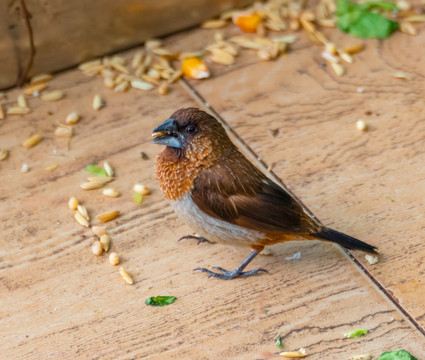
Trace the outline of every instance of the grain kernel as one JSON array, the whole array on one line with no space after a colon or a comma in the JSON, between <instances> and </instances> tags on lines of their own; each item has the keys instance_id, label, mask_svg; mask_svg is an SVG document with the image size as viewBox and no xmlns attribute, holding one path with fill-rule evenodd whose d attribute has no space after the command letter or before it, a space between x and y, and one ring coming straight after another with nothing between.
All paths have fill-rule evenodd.
<instances>
[{"instance_id":1,"label":"grain kernel","mask_svg":"<svg viewBox=\"0 0 425 360\"><path fill-rule=\"evenodd\" d=\"M56 128L54 134L58 137L72 137L73 132L72 129L72 128L60 126Z\"/></svg>"},{"instance_id":2,"label":"grain kernel","mask_svg":"<svg viewBox=\"0 0 425 360\"><path fill-rule=\"evenodd\" d=\"M87 227L89 227L89 223L87 219L84 217L78 212L76 212L74 216L75 220L81 225Z\"/></svg>"},{"instance_id":3,"label":"grain kernel","mask_svg":"<svg viewBox=\"0 0 425 360\"><path fill-rule=\"evenodd\" d=\"M194 57L190 57L192 58L186 58L182 63L182 71L184 75L190 78L197 79L202 79L207 78L211 75L210 74L207 68L200 58Z\"/></svg>"},{"instance_id":4,"label":"grain kernel","mask_svg":"<svg viewBox=\"0 0 425 360\"><path fill-rule=\"evenodd\" d=\"M365 259L372 265L377 263L378 261L378 257L376 256L371 255L367 254L366 256L365 254Z\"/></svg>"},{"instance_id":5,"label":"grain kernel","mask_svg":"<svg viewBox=\"0 0 425 360\"><path fill-rule=\"evenodd\" d=\"M135 184L133 188L133 192L134 191L143 195L148 195L150 194L150 190L144 185L140 184Z\"/></svg>"},{"instance_id":6,"label":"grain kernel","mask_svg":"<svg viewBox=\"0 0 425 360\"><path fill-rule=\"evenodd\" d=\"M331 66L338 77L339 76L343 76L345 73L345 69L341 64L337 63L331 62Z\"/></svg>"},{"instance_id":7,"label":"grain kernel","mask_svg":"<svg viewBox=\"0 0 425 360\"><path fill-rule=\"evenodd\" d=\"M114 175L114 170L110 164L106 161L104 161L104 168L108 176L111 177Z\"/></svg>"},{"instance_id":8,"label":"grain kernel","mask_svg":"<svg viewBox=\"0 0 425 360\"><path fill-rule=\"evenodd\" d=\"M64 93L60 90L53 90L55 91L46 92L42 94L41 99L45 101L57 101L63 98L64 97Z\"/></svg>"},{"instance_id":9,"label":"grain kernel","mask_svg":"<svg viewBox=\"0 0 425 360\"><path fill-rule=\"evenodd\" d=\"M29 95L34 95L39 93L46 89L49 86L45 83L40 83L36 84L26 85L23 91L24 94Z\"/></svg>"},{"instance_id":10,"label":"grain kernel","mask_svg":"<svg viewBox=\"0 0 425 360\"><path fill-rule=\"evenodd\" d=\"M84 205L77 205L77 209L78 213L80 213L85 219L89 221L90 219L87 209Z\"/></svg>"},{"instance_id":11,"label":"grain kernel","mask_svg":"<svg viewBox=\"0 0 425 360\"><path fill-rule=\"evenodd\" d=\"M151 90L154 86L148 82L140 80L133 80L132 82L131 80L131 85L133 88L145 91L147 91Z\"/></svg>"},{"instance_id":12,"label":"grain kernel","mask_svg":"<svg viewBox=\"0 0 425 360\"><path fill-rule=\"evenodd\" d=\"M96 241L92 244L91 248L92 252L95 256L100 256L103 252L103 248L100 242L101 241Z\"/></svg>"},{"instance_id":13,"label":"grain kernel","mask_svg":"<svg viewBox=\"0 0 425 360\"><path fill-rule=\"evenodd\" d=\"M34 134L34 135L26 140L22 145L28 149L29 148L31 148L37 145L42 139L42 137L38 134Z\"/></svg>"},{"instance_id":14,"label":"grain kernel","mask_svg":"<svg viewBox=\"0 0 425 360\"><path fill-rule=\"evenodd\" d=\"M28 108L28 107L25 96L22 94L20 94L17 99L18 106L25 109Z\"/></svg>"},{"instance_id":15,"label":"grain kernel","mask_svg":"<svg viewBox=\"0 0 425 360\"><path fill-rule=\"evenodd\" d=\"M99 241L104 251L107 252L109 251L111 242L110 239L110 237L106 234L105 234L101 236L100 237Z\"/></svg>"},{"instance_id":16,"label":"grain kernel","mask_svg":"<svg viewBox=\"0 0 425 360\"><path fill-rule=\"evenodd\" d=\"M47 171L51 172L57 169L60 166L57 164L53 164L48 166L44 169Z\"/></svg>"},{"instance_id":17,"label":"grain kernel","mask_svg":"<svg viewBox=\"0 0 425 360\"><path fill-rule=\"evenodd\" d=\"M94 110L99 110L105 106L105 102L104 101L101 97L100 95L95 95L93 99L93 101L92 106Z\"/></svg>"},{"instance_id":18,"label":"grain kernel","mask_svg":"<svg viewBox=\"0 0 425 360\"><path fill-rule=\"evenodd\" d=\"M110 221L114 219L118 216L120 212L118 211L110 211L108 212L102 213L97 215L96 218L102 222L106 222Z\"/></svg>"},{"instance_id":19,"label":"grain kernel","mask_svg":"<svg viewBox=\"0 0 425 360\"><path fill-rule=\"evenodd\" d=\"M201 27L205 29L212 29L221 28L227 25L227 21L226 21L222 19L219 19L215 20L208 20L203 23L202 23Z\"/></svg>"},{"instance_id":20,"label":"grain kernel","mask_svg":"<svg viewBox=\"0 0 425 360\"><path fill-rule=\"evenodd\" d=\"M371 360L373 359L372 355L368 354L362 354L358 355L354 355L352 356L347 360Z\"/></svg>"},{"instance_id":21,"label":"grain kernel","mask_svg":"<svg viewBox=\"0 0 425 360\"><path fill-rule=\"evenodd\" d=\"M30 109L28 108L23 108L18 106L14 106L7 109L7 114L10 115L22 115L26 114L30 112Z\"/></svg>"},{"instance_id":22,"label":"grain kernel","mask_svg":"<svg viewBox=\"0 0 425 360\"><path fill-rule=\"evenodd\" d=\"M307 356L305 349L301 348L297 351L283 352L278 355L288 358L303 358Z\"/></svg>"},{"instance_id":23,"label":"grain kernel","mask_svg":"<svg viewBox=\"0 0 425 360\"><path fill-rule=\"evenodd\" d=\"M45 83L51 80L54 77L50 74L44 73L43 74L39 74L32 77L30 81L30 84L36 84Z\"/></svg>"},{"instance_id":24,"label":"grain kernel","mask_svg":"<svg viewBox=\"0 0 425 360\"><path fill-rule=\"evenodd\" d=\"M356 124L357 129L361 131L366 131L367 129L367 125L365 121L361 119L357 121Z\"/></svg>"},{"instance_id":25,"label":"grain kernel","mask_svg":"<svg viewBox=\"0 0 425 360\"><path fill-rule=\"evenodd\" d=\"M80 188L86 190L91 190L103 187L108 181L105 179L93 177L92 180L90 180L81 184L80 183Z\"/></svg>"},{"instance_id":26,"label":"grain kernel","mask_svg":"<svg viewBox=\"0 0 425 360\"><path fill-rule=\"evenodd\" d=\"M349 55L355 54L363 50L363 44L361 43L357 43L355 44L349 45L343 48L342 50L344 53L351 54Z\"/></svg>"},{"instance_id":27,"label":"grain kernel","mask_svg":"<svg viewBox=\"0 0 425 360\"><path fill-rule=\"evenodd\" d=\"M112 188L107 188L103 190L103 195L108 197L115 198L119 197L120 195L118 191Z\"/></svg>"},{"instance_id":28,"label":"grain kernel","mask_svg":"<svg viewBox=\"0 0 425 360\"><path fill-rule=\"evenodd\" d=\"M113 252L109 255L109 260L111 264L115 266L119 264L120 263L120 259L117 253Z\"/></svg>"},{"instance_id":29,"label":"grain kernel","mask_svg":"<svg viewBox=\"0 0 425 360\"><path fill-rule=\"evenodd\" d=\"M21 172L24 173L28 172L30 169L29 170L29 165L25 163L24 163L21 168Z\"/></svg>"},{"instance_id":30,"label":"grain kernel","mask_svg":"<svg viewBox=\"0 0 425 360\"><path fill-rule=\"evenodd\" d=\"M93 233L100 238L101 236L106 234L106 229L104 227L100 226L92 226L92 228L91 228Z\"/></svg>"},{"instance_id":31,"label":"grain kernel","mask_svg":"<svg viewBox=\"0 0 425 360\"><path fill-rule=\"evenodd\" d=\"M133 279L131 277L127 271L122 267L120 267L119 271L122 277L126 283L130 284L130 285L134 283Z\"/></svg>"},{"instance_id":32,"label":"grain kernel","mask_svg":"<svg viewBox=\"0 0 425 360\"><path fill-rule=\"evenodd\" d=\"M6 159L7 159L9 153L8 150L2 149L0 149L0 161L2 161Z\"/></svg>"},{"instance_id":33,"label":"grain kernel","mask_svg":"<svg viewBox=\"0 0 425 360\"><path fill-rule=\"evenodd\" d=\"M71 197L68 202L68 204L69 208L73 210L77 210L79 203L78 205L78 201L75 197Z\"/></svg>"},{"instance_id":34,"label":"grain kernel","mask_svg":"<svg viewBox=\"0 0 425 360\"><path fill-rule=\"evenodd\" d=\"M80 118L80 115L76 112L75 111L68 114L68 116L66 118L66 124L71 125L73 125L79 122Z\"/></svg>"},{"instance_id":35,"label":"grain kernel","mask_svg":"<svg viewBox=\"0 0 425 360\"><path fill-rule=\"evenodd\" d=\"M165 95L168 94L169 90L169 88L167 84L164 84L160 85L158 89L158 93L161 95Z\"/></svg>"},{"instance_id":36,"label":"grain kernel","mask_svg":"<svg viewBox=\"0 0 425 360\"><path fill-rule=\"evenodd\" d=\"M1 103L0 105L0 120L3 120L4 118L4 113Z\"/></svg>"},{"instance_id":37,"label":"grain kernel","mask_svg":"<svg viewBox=\"0 0 425 360\"><path fill-rule=\"evenodd\" d=\"M128 90L130 86L129 82L127 81L125 81L121 83L114 87L114 91L119 92L124 92Z\"/></svg>"}]
</instances>

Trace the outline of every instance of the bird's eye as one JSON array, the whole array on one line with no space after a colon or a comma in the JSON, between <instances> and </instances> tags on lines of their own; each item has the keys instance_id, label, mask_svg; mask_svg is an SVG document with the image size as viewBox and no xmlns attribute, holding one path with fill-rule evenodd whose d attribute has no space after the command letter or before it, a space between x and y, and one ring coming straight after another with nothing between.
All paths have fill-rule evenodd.
<instances>
[{"instance_id":1,"label":"bird's eye","mask_svg":"<svg viewBox=\"0 0 425 360\"><path fill-rule=\"evenodd\" d=\"M196 130L197 129L193 126L187 126L185 130L188 134L193 134Z\"/></svg>"}]
</instances>

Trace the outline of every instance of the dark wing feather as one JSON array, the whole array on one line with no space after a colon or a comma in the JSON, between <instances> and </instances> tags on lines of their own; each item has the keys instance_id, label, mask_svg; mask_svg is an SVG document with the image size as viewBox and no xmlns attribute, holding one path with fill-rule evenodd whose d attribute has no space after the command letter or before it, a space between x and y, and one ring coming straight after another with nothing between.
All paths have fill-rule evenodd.
<instances>
[{"instance_id":1,"label":"dark wing feather","mask_svg":"<svg viewBox=\"0 0 425 360\"><path fill-rule=\"evenodd\" d=\"M287 233L308 233L310 219L305 214L300 205L282 188L266 177L244 158L239 160L235 171L234 161L228 164L205 169L200 173L195 181L195 185L192 191L192 197L196 205L203 211L213 217L256 230L269 231L281 231Z\"/></svg>"}]
</instances>

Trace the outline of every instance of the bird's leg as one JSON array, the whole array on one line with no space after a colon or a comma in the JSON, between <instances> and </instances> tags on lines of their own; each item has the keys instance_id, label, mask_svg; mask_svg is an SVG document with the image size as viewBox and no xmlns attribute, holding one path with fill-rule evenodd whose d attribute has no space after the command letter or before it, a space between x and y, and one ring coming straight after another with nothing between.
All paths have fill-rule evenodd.
<instances>
[{"instance_id":1,"label":"bird's leg","mask_svg":"<svg viewBox=\"0 0 425 360\"><path fill-rule=\"evenodd\" d=\"M246 277L252 275L256 275L260 272L267 272L267 270L260 268L254 270L243 272L244 268L261 252L257 250L253 250L249 256L233 271L228 271L220 267L212 267L222 272L220 273L216 273L210 270L203 268L197 268L193 270L199 270L208 273L210 277L215 277L226 280L230 280L239 277Z\"/></svg>"},{"instance_id":2,"label":"bird's leg","mask_svg":"<svg viewBox=\"0 0 425 360\"><path fill-rule=\"evenodd\" d=\"M213 243L213 242L201 236L201 237L196 236L192 235L188 235L181 237L181 238L177 240L180 241L184 239L193 239L197 240L197 245L200 245L198 244L206 242L209 243Z\"/></svg>"}]
</instances>

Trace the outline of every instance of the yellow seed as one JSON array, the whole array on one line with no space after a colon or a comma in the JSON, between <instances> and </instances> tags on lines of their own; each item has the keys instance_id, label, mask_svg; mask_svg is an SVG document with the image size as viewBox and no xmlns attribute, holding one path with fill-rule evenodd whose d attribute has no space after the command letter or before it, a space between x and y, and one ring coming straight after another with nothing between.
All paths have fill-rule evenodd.
<instances>
[{"instance_id":1,"label":"yellow seed","mask_svg":"<svg viewBox=\"0 0 425 360\"><path fill-rule=\"evenodd\" d=\"M57 127L54 133L55 133L55 136L60 137L71 137L73 133L72 128L65 127L61 126L60 126L58 127Z\"/></svg>"},{"instance_id":2,"label":"yellow seed","mask_svg":"<svg viewBox=\"0 0 425 360\"><path fill-rule=\"evenodd\" d=\"M22 145L28 149L29 148L31 148L37 145L42 139L42 137L38 134L34 134L34 135L26 140L25 141Z\"/></svg>"},{"instance_id":3,"label":"yellow seed","mask_svg":"<svg viewBox=\"0 0 425 360\"><path fill-rule=\"evenodd\" d=\"M105 183L105 184L110 182L114 180L114 178L113 177L105 176L90 176L86 179L90 182L94 181L97 182L101 182Z\"/></svg>"},{"instance_id":4,"label":"yellow seed","mask_svg":"<svg viewBox=\"0 0 425 360\"><path fill-rule=\"evenodd\" d=\"M6 159L7 159L9 153L8 150L2 149L0 149L0 161L2 161Z\"/></svg>"},{"instance_id":5,"label":"yellow seed","mask_svg":"<svg viewBox=\"0 0 425 360\"><path fill-rule=\"evenodd\" d=\"M296 31L300 29L300 24L298 20L299 19L292 19L289 24L289 28L294 31Z\"/></svg>"},{"instance_id":6,"label":"yellow seed","mask_svg":"<svg viewBox=\"0 0 425 360\"><path fill-rule=\"evenodd\" d=\"M18 106L22 108L28 108L28 106L24 95L22 94L20 94L17 99Z\"/></svg>"},{"instance_id":7,"label":"yellow seed","mask_svg":"<svg viewBox=\"0 0 425 360\"><path fill-rule=\"evenodd\" d=\"M78 213L80 213L85 219L89 221L90 219L87 209L84 205L78 205L77 208Z\"/></svg>"},{"instance_id":8,"label":"yellow seed","mask_svg":"<svg viewBox=\"0 0 425 360\"><path fill-rule=\"evenodd\" d=\"M367 125L365 121L361 119L357 121L356 124L357 129L361 131L366 131L367 129Z\"/></svg>"},{"instance_id":9,"label":"yellow seed","mask_svg":"<svg viewBox=\"0 0 425 360\"><path fill-rule=\"evenodd\" d=\"M133 191L139 193L143 195L148 195L150 194L150 190L144 185L140 184L135 184L133 188Z\"/></svg>"},{"instance_id":10,"label":"yellow seed","mask_svg":"<svg viewBox=\"0 0 425 360\"><path fill-rule=\"evenodd\" d=\"M99 241L102 247L105 252L108 252L110 248L111 241L108 235L106 234L102 235L101 234Z\"/></svg>"},{"instance_id":11,"label":"yellow seed","mask_svg":"<svg viewBox=\"0 0 425 360\"><path fill-rule=\"evenodd\" d=\"M54 77L50 74L45 73L43 74L39 74L32 77L30 81L30 84L36 84L45 83L51 80Z\"/></svg>"},{"instance_id":12,"label":"yellow seed","mask_svg":"<svg viewBox=\"0 0 425 360\"><path fill-rule=\"evenodd\" d=\"M91 249L93 254L97 256L98 256L102 255L103 251L103 248L100 242L101 241L95 241L92 245Z\"/></svg>"},{"instance_id":13,"label":"yellow seed","mask_svg":"<svg viewBox=\"0 0 425 360\"><path fill-rule=\"evenodd\" d=\"M396 3L398 10L403 10L405 11L410 10L410 6L409 2L402 0L397 1Z\"/></svg>"},{"instance_id":14,"label":"yellow seed","mask_svg":"<svg viewBox=\"0 0 425 360\"><path fill-rule=\"evenodd\" d=\"M303 358L307 356L305 349L301 348L300 350L296 351L283 352L279 354L280 356L288 358Z\"/></svg>"},{"instance_id":15,"label":"yellow seed","mask_svg":"<svg viewBox=\"0 0 425 360\"><path fill-rule=\"evenodd\" d=\"M111 65L116 71L117 71L124 74L129 74L129 72L127 68L125 66L113 61L112 60Z\"/></svg>"},{"instance_id":16,"label":"yellow seed","mask_svg":"<svg viewBox=\"0 0 425 360\"><path fill-rule=\"evenodd\" d=\"M182 70L178 70L174 72L169 80L170 85L171 84L177 81L183 74Z\"/></svg>"},{"instance_id":17,"label":"yellow seed","mask_svg":"<svg viewBox=\"0 0 425 360\"><path fill-rule=\"evenodd\" d=\"M80 188L86 190L91 190L103 187L106 183L103 179L99 178L98 179L82 183L81 185L80 183Z\"/></svg>"},{"instance_id":18,"label":"yellow seed","mask_svg":"<svg viewBox=\"0 0 425 360\"><path fill-rule=\"evenodd\" d=\"M69 208L73 210L77 210L78 206L78 201L75 197L71 197L68 202L68 204Z\"/></svg>"},{"instance_id":19,"label":"yellow seed","mask_svg":"<svg viewBox=\"0 0 425 360\"><path fill-rule=\"evenodd\" d=\"M201 51L185 52L180 53L178 58L181 60L185 60L183 59L194 57L199 58L203 56L205 52L202 49Z\"/></svg>"},{"instance_id":20,"label":"yellow seed","mask_svg":"<svg viewBox=\"0 0 425 360\"><path fill-rule=\"evenodd\" d=\"M84 217L78 212L76 212L74 216L75 220L81 225L87 227L89 227L89 223L87 219Z\"/></svg>"},{"instance_id":21,"label":"yellow seed","mask_svg":"<svg viewBox=\"0 0 425 360\"><path fill-rule=\"evenodd\" d=\"M115 87L115 83L113 78L109 77L105 77L104 80L104 86L108 88L113 89Z\"/></svg>"},{"instance_id":22,"label":"yellow seed","mask_svg":"<svg viewBox=\"0 0 425 360\"><path fill-rule=\"evenodd\" d=\"M336 55L337 53L336 47L334 43L326 43L325 46L325 52L326 52L332 55Z\"/></svg>"},{"instance_id":23,"label":"yellow seed","mask_svg":"<svg viewBox=\"0 0 425 360\"><path fill-rule=\"evenodd\" d=\"M45 168L45 170L51 172L57 169L60 166L57 164L52 164Z\"/></svg>"},{"instance_id":24,"label":"yellow seed","mask_svg":"<svg viewBox=\"0 0 425 360\"><path fill-rule=\"evenodd\" d=\"M160 74L158 70L151 68L153 69L149 69L147 73L148 76L156 80L159 80L161 78Z\"/></svg>"},{"instance_id":25,"label":"yellow seed","mask_svg":"<svg viewBox=\"0 0 425 360\"><path fill-rule=\"evenodd\" d=\"M77 67L82 71L86 72L90 72L102 66L102 62L100 59L96 59L94 60L82 63Z\"/></svg>"},{"instance_id":26,"label":"yellow seed","mask_svg":"<svg viewBox=\"0 0 425 360\"><path fill-rule=\"evenodd\" d=\"M367 254L366 256L365 254L365 259L372 265L377 263L378 261L378 257L376 256L371 255Z\"/></svg>"},{"instance_id":27,"label":"yellow seed","mask_svg":"<svg viewBox=\"0 0 425 360\"><path fill-rule=\"evenodd\" d=\"M96 218L102 222L106 222L110 221L114 219L118 216L120 212L118 211L110 211L108 212L102 213L96 216Z\"/></svg>"},{"instance_id":28,"label":"yellow seed","mask_svg":"<svg viewBox=\"0 0 425 360\"><path fill-rule=\"evenodd\" d=\"M410 22L402 21L399 23L399 27L400 31L409 35L413 35L413 36L417 35L417 30Z\"/></svg>"},{"instance_id":29,"label":"yellow seed","mask_svg":"<svg viewBox=\"0 0 425 360\"><path fill-rule=\"evenodd\" d=\"M79 122L80 118L80 115L76 112L75 111L68 114L68 116L66 118L66 124L71 125L73 125Z\"/></svg>"},{"instance_id":30,"label":"yellow seed","mask_svg":"<svg viewBox=\"0 0 425 360\"><path fill-rule=\"evenodd\" d=\"M363 50L363 44L361 43L357 43L355 44L349 45L343 48L342 51L343 52L351 55L354 54L355 54Z\"/></svg>"},{"instance_id":31,"label":"yellow seed","mask_svg":"<svg viewBox=\"0 0 425 360\"><path fill-rule=\"evenodd\" d=\"M133 80L132 82L131 80L131 85L133 88L145 91L147 91L151 90L154 86L151 84L145 81L137 80Z\"/></svg>"},{"instance_id":32,"label":"yellow seed","mask_svg":"<svg viewBox=\"0 0 425 360\"><path fill-rule=\"evenodd\" d=\"M109 255L109 260L111 264L115 266L119 264L120 263L120 259L117 253L113 252Z\"/></svg>"},{"instance_id":33,"label":"yellow seed","mask_svg":"<svg viewBox=\"0 0 425 360\"><path fill-rule=\"evenodd\" d=\"M343 60L348 63L352 63L353 62L353 58L349 54L342 51L339 51L339 55L341 58Z\"/></svg>"},{"instance_id":34,"label":"yellow seed","mask_svg":"<svg viewBox=\"0 0 425 360\"><path fill-rule=\"evenodd\" d=\"M210 29L221 28L227 25L227 21L226 21L222 19L219 19L215 20L208 20L203 23L202 23L201 27L205 29Z\"/></svg>"},{"instance_id":35,"label":"yellow seed","mask_svg":"<svg viewBox=\"0 0 425 360\"><path fill-rule=\"evenodd\" d=\"M91 228L94 234L98 236L100 238L101 236L106 234L106 229L104 227L100 226L92 226L92 228Z\"/></svg>"},{"instance_id":36,"label":"yellow seed","mask_svg":"<svg viewBox=\"0 0 425 360\"><path fill-rule=\"evenodd\" d=\"M352 356L347 360L372 360L373 358L373 356L369 354L362 354L358 355L354 355Z\"/></svg>"},{"instance_id":37,"label":"yellow seed","mask_svg":"<svg viewBox=\"0 0 425 360\"><path fill-rule=\"evenodd\" d=\"M131 65L133 69L137 69L143 62L144 54L144 52L140 51L134 55L134 56L132 60Z\"/></svg>"},{"instance_id":38,"label":"yellow seed","mask_svg":"<svg viewBox=\"0 0 425 360\"><path fill-rule=\"evenodd\" d=\"M4 118L4 113L1 103L0 105L0 120L3 120Z\"/></svg>"},{"instance_id":39,"label":"yellow seed","mask_svg":"<svg viewBox=\"0 0 425 360\"><path fill-rule=\"evenodd\" d=\"M141 75L141 79L145 82L149 84L148 88L145 90L147 91L153 88L153 86L149 88L149 86L154 85L160 85L160 84L159 80L152 78L152 77L145 74L143 75ZM142 87L146 88L146 85L142 85ZM145 89L140 89L143 90ZM137 79L136 81L138 81Z\"/></svg>"},{"instance_id":40,"label":"yellow seed","mask_svg":"<svg viewBox=\"0 0 425 360\"><path fill-rule=\"evenodd\" d=\"M30 109L28 108L23 108L18 106L14 106L7 109L7 114L10 115L22 115L26 114L30 112Z\"/></svg>"},{"instance_id":41,"label":"yellow seed","mask_svg":"<svg viewBox=\"0 0 425 360\"><path fill-rule=\"evenodd\" d=\"M119 192L116 190L112 188L107 188L103 190L103 195L108 196L106 197L116 198L120 196Z\"/></svg>"},{"instance_id":42,"label":"yellow seed","mask_svg":"<svg viewBox=\"0 0 425 360\"><path fill-rule=\"evenodd\" d=\"M425 22L425 15L412 15L414 16L407 17L403 20L410 22L418 23Z\"/></svg>"},{"instance_id":43,"label":"yellow seed","mask_svg":"<svg viewBox=\"0 0 425 360\"><path fill-rule=\"evenodd\" d=\"M161 40L155 39L150 39L145 42L145 47L149 49L154 49L160 47L162 43L161 44Z\"/></svg>"},{"instance_id":44,"label":"yellow seed","mask_svg":"<svg viewBox=\"0 0 425 360\"><path fill-rule=\"evenodd\" d=\"M224 36L222 32L220 31L218 31L214 33L214 39L217 43L218 42L224 41ZM201 55L193 55L196 56L203 56ZM181 55L180 53L180 55L179 58Z\"/></svg>"},{"instance_id":45,"label":"yellow seed","mask_svg":"<svg viewBox=\"0 0 425 360\"><path fill-rule=\"evenodd\" d=\"M160 85L158 89L158 93L161 95L165 95L168 94L169 90L169 89L167 84L164 84Z\"/></svg>"},{"instance_id":46,"label":"yellow seed","mask_svg":"<svg viewBox=\"0 0 425 360\"><path fill-rule=\"evenodd\" d=\"M93 101L92 106L94 110L99 110L105 106L105 103L101 96L96 94L93 99Z\"/></svg>"},{"instance_id":47,"label":"yellow seed","mask_svg":"<svg viewBox=\"0 0 425 360\"><path fill-rule=\"evenodd\" d=\"M112 177L114 175L114 171L111 165L106 161L104 161L104 168L109 177Z\"/></svg>"},{"instance_id":48,"label":"yellow seed","mask_svg":"<svg viewBox=\"0 0 425 360\"><path fill-rule=\"evenodd\" d=\"M152 49L152 51L155 55L169 57L174 57L177 55L166 49L162 48L154 48L156 49Z\"/></svg>"},{"instance_id":49,"label":"yellow seed","mask_svg":"<svg viewBox=\"0 0 425 360\"><path fill-rule=\"evenodd\" d=\"M127 81L123 81L125 82L122 82L116 86L114 87L114 91L120 92L124 92L128 90L130 86L130 83Z\"/></svg>"},{"instance_id":50,"label":"yellow seed","mask_svg":"<svg viewBox=\"0 0 425 360\"><path fill-rule=\"evenodd\" d=\"M130 284L130 285L134 283L133 280L127 271L122 267L120 267L119 271L122 277L126 283Z\"/></svg>"},{"instance_id":51,"label":"yellow seed","mask_svg":"<svg viewBox=\"0 0 425 360\"><path fill-rule=\"evenodd\" d=\"M32 95L35 93L39 93L46 89L49 86L45 83L41 83L32 85L26 85L23 91L24 94L28 95Z\"/></svg>"},{"instance_id":52,"label":"yellow seed","mask_svg":"<svg viewBox=\"0 0 425 360\"><path fill-rule=\"evenodd\" d=\"M24 173L26 173L30 170L28 164L24 163L21 168L21 172Z\"/></svg>"},{"instance_id":53,"label":"yellow seed","mask_svg":"<svg viewBox=\"0 0 425 360\"><path fill-rule=\"evenodd\" d=\"M392 77L404 80L413 80L414 78L414 76L408 73L402 72L398 72L393 74L392 73Z\"/></svg>"},{"instance_id":54,"label":"yellow seed","mask_svg":"<svg viewBox=\"0 0 425 360\"><path fill-rule=\"evenodd\" d=\"M182 71L184 75L190 78L195 79L202 79L207 78L211 75L210 74L207 68L200 58L194 57L190 58L186 58L182 63Z\"/></svg>"},{"instance_id":55,"label":"yellow seed","mask_svg":"<svg viewBox=\"0 0 425 360\"><path fill-rule=\"evenodd\" d=\"M339 76L343 76L345 73L345 68L340 64L335 62L331 62L331 66L338 77Z\"/></svg>"},{"instance_id":56,"label":"yellow seed","mask_svg":"<svg viewBox=\"0 0 425 360\"><path fill-rule=\"evenodd\" d=\"M41 97L42 100L47 101L57 101L63 98L64 97L64 93L60 90L54 90L52 91L43 93Z\"/></svg>"}]
</instances>

